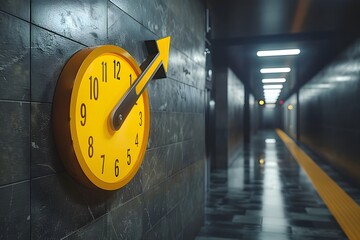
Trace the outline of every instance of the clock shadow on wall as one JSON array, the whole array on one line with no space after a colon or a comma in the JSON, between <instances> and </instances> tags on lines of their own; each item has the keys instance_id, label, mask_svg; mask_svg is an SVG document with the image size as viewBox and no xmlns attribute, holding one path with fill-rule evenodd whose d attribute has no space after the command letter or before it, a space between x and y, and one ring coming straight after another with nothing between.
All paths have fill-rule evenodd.
<instances>
[{"instance_id":1,"label":"clock shadow on wall","mask_svg":"<svg viewBox=\"0 0 360 240\"><path fill-rule=\"evenodd\" d=\"M65 186L64 191L68 191L80 201L85 201L90 205L101 203L115 195L122 194L116 199L122 203L141 192L140 178L136 174L140 167L145 154L148 140L150 124L150 106L146 87L150 80L166 77L170 45L170 36L156 41L146 41L145 43L149 56L140 66L128 52L118 46L108 45L83 49L74 54L67 62L60 76L56 87L52 109L52 121L53 135L58 152L68 173L75 179L82 184L75 187L65 187L73 184L73 180L65 173L61 177L61 186ZM81 196L90 194L96 196L89 199ZM121 188L121 191L111 191Z\"/></svg>"}]
</instances>

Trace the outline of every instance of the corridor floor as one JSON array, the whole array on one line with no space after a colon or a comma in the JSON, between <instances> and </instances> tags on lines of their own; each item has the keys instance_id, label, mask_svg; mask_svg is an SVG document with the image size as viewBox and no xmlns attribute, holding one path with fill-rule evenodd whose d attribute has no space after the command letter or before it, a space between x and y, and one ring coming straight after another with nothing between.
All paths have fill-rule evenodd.
<instances>
[{"instance_id":1,"label":"corridor floor","mask_svg":"<svg viewBox=\"0 0 360 240\"><path fill-rule=\"evenodd\" d=\"M207 195L205 214L205 224L200 231L196 240L208 239L213 240L250 239L272 239L276 240L287 239L348 239L345 235L312 185L307 176L289 152L284 144L274 131L259 133L253 139L251 146L242 150L238 157L233 161L228 169L212 172L210 189ZM319 165L333 177L340 178L335 181L359 203L359 190L348 185L332 170L327 165Z\"/></svg>"}]
</instances>

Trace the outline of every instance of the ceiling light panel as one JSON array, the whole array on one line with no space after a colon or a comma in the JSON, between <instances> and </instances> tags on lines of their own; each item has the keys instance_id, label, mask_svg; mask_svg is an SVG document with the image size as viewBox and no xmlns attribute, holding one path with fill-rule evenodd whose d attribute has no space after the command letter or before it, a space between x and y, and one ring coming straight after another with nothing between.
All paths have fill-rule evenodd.
<instances>
[{"instance_id":1,"label":"ceiling light panel","mask_svg":"<svg viewBox=\"0 0 360 240\"><path fill-rule=\"evenodd\" d=\"M284 49L282 50L269 50L259 51L257 52L257 56L261 57L276 56L280 56L297 55L301 53L300 49Z\"/></svg>"},{"instance_id":2,"label":"ceiling light panel","mask_svg":"<svg viewBox=\"0 0 360 240\"><path fill-rule=\"evenodd\" d=\"M282 89L283 87L283 85L279 84L277 85L264 85L263 88L266 89Z\"/></svg>"},{"instance_id":3,"label":"ceiling light panel","mask_svg":"<svg viewBox=\"0 0 360 240\"><path fill-rule=\"evenodd\" d=\"M286 67L284 68L264 68L260 69L260 72L263 73L281 73L290 72L291 70L290 68Z\"/></svg>"},{"instance_id":4,"label":"ceiling light panel","mask_svg":"<svg viewBox=\"0 0 360 240\"><path fill-rule=\"evenodd\" d=\"M282 83L286 82L286 79L284 78L265 78L267 79L262 79L262 83Z\"/></svg>"},{"instance_id":5,"label":"ceiling light panel","mask_svg":"<svg viewBox=\"0 0 360 240\"><path fill-rule=\"evenodd\" d=\"M272 94L276 93L280 93L282 91L279 89L265 89L262 91L266 94L267 93L274 93Z\"/></svg>"}]
</instances>

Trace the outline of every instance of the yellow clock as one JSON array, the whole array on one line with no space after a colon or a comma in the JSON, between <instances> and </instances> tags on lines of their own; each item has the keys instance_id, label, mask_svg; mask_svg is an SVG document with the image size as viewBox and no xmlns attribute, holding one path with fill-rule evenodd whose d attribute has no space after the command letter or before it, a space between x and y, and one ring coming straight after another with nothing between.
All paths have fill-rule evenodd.
<instances>
[{"instance_id":1,"label":"yellow clock","mask_svg":"<svg viewBox=\"0 0 360 240\"><path fill-rule=\"evenodd\" d=\"M55 142L60 156L66 168L70 174L86 186L97 187L107 190L115 190L127 184L136 174L144 157L148 141L150 125L150 113L149 100L146 87L151 79L162 78L166 77L167 66L170 42L170 36L156 41L145 41L150 56L139 66L132 56L122 48L111 45L107 45L83 49L72 56L63 68L56 87L54 96L52 118Z\"/></svg>"}]
</instances>

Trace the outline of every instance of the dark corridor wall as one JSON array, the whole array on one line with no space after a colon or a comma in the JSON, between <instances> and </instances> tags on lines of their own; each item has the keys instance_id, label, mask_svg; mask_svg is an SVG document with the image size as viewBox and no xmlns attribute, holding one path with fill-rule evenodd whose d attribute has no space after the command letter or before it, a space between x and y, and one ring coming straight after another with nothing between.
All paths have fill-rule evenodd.
<instances>
[{"instance_id":1,"label":"dark corridor wall","mask_svg":"<svg viewBox=\"0 0 360 240\"><path fill-rule=\"evenodd\" d=\"M239 148L243 142L244 132L244 115L245 92L244 85L231 69L219 64L214 67L215 100L215 142L216 149L215 156L215 160L212 167L216 169L227 169L235 158L240 149Z\"/></svg>"},{"instance_id":2,"label":"dark corridor wall","mask_svg":"<svg viewBox=\"0 0 360 240\"><path fill-rule=\"evenodd\" d=\"M190 239L196 234L203 222L204 196L204 165L205 157L204 136L204 65L204 7L200 1L184 1L156 0L152 1L132 0L127 1L117 0L60 0L56 1L36 0L2 0L0 6L0 206L0 239ZM148 87L151 109L151 127L148 148L141 168L133 180L126 187L114 192L87 189L75 181L66 173L56 152L52 137L50 123L53 92L61 69L69 57L83 47L105 44L113 44L123 47L141 64L147 54L142 41L155 38L172 36L168 78L151 82Z\"/></svg>"},{"instance_id":3,"label":"dark corridor wall","mask_svg":"<svg viewBox=\"0 0 360 240\"><path fill-rule=\"evenodd\" d=\"M228 90L227 89L228 97L227 95L228 109L228 125L227 123L228 131L228 148L229 166L233 162L238 155L241 149L241 147L244 141L244 112L245 96L245 92L244 85L231 69L228 69L228 82L227 86Z\"/></svg>"},{"instance_id":4,"label":"dark corridor wall","mask_svg":"<svg viewBox=\"0 0 360 240\"><path fill-rule=\"evenodd\" d=\"M299 116L300 126L300 140L324 156L336 167L346 175L351 178L360 186L360 146L360 103L360 41L358 40L333 62L319 73L313 79L300 89L299 98L299 102L300 112Z\"/></svg>"}]
</instances>

